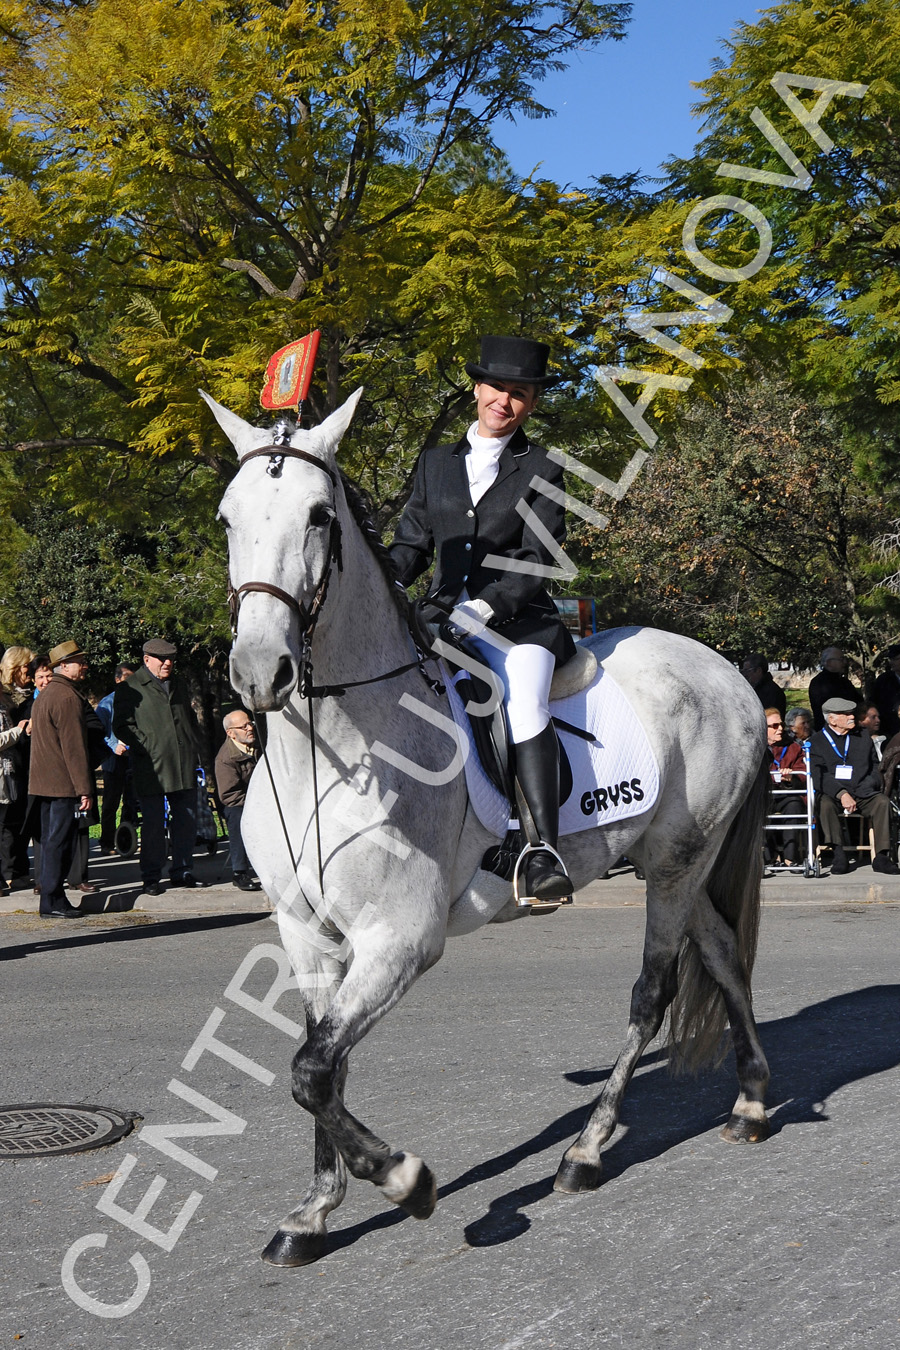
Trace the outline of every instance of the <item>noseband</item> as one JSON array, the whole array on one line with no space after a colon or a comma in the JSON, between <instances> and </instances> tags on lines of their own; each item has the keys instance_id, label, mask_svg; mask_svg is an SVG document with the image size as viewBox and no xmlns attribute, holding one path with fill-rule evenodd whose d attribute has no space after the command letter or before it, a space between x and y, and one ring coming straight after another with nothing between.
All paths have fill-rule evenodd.
<instances>
[{"instance_id":1,"label":"noseband","mask_svg":"<svg viewBox=\"0 0 900 1350\"><path fill-rule=\"evenodd\" d=\"M250 581L235 588L229 579L228 596L232 633L236 638L241 600L246 593L259 592L270 595L286 605L299 619L302 637L309 639L326 596L332 564L337 563L338 571L342 570L341 530L336 512L331 522L326 559L322 577L309 606L273 583ZM241 467L250 459L265 456L271 458L267 471L273 477L280 476L281 462L285 458L294 458L306 461L327 474L336 489L338 480L334 471L320 459L304 451L289 446L271 445L248 453L241 459Z\"/></svg>"}]
</instances>

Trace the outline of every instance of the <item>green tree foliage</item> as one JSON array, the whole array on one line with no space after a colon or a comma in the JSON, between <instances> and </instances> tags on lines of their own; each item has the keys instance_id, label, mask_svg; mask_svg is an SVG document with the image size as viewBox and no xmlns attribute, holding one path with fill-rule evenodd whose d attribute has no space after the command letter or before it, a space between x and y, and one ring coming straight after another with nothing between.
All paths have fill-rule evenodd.
<instances>
[{"instance_id":1,"label":"green tree foliage","mask_svg":"<svg viewBox=\"0 0 900 1350\"><path fill-rule=\"evenodd\" d=\"M108 675L119 659L131 659L140 648L141 619L133 577L134 571L146 572L147 560L136 553L133 541L110 527L91 527L73 520L62 511L38 507L27 521L29 538L20 555L18 574L5 604L17 615L23 638L35 651L42 652L71 637L82 643L95 668Z\"/></svg>"},{"instance_id":2,"label":"green tree foliage","mask_svg":"<svg viewBox=\"0 0 900 1350\"><path fill-rule=\"evenodd\" d=\"M584 45L622 36L631 5L580 0L553 3L353 0L353 4L268 0L249 8L216 0L137 0L125 10L114 0L1 0L0 181L0 375L6 394L0 409L0 503L24 525L23 494L144 537L160 557L174 551L173 578L214 572L222 557L211 519L234 464L196 393L198 386L252 418L268 353L315 326L324 334L310 411L318 418L361 382L367 394L346 452L349 469L361 475L386 516L400 503L418 450L457 417L470 396L461 365L483 327L526 328L553 337L586 254L596 253L595 204L582 196L566 200L552 184L524 194L488 137L497 117L547 115L533 93L539 79ZM183 596L172 591L169 612L174 620Z\"/></svg>"},{"instance_id":3,"label":"green tree foliage","mask_svg":"<svg viewBox=\"0 0 900 1350\"><path fill-rule=\"evenodd\" d=\"M820 405L799 402L795 390L759 372L711 404L697 403L686 411L671 446L661 449L619 509L614 530L597 550L608 559L607 588L613 611L623 595L633 617L700 638L731 655L757 649L810 666L823 646L841 642L866 664L900 619L900 605L879 585L888 570L875 542L886 503L880 492L865 486L854 472L853 446L838 432L834 416ZM897 490L890 505L896 515Z\"/></svg>"},{"instance_id":4,"label":"green tree foliage","mask_svg":"<svg viewBox=\"0 0 900 1350\"><path fill-rule=\"evenodd\" d=\"M180 658L201 669L214 659L225 622L224 549L209 574L197 573L194 556L183 554L173 539L160 532L153 541L125 533L106 523L88 524L57 508L40 506L26 515L13 577L0 600L1 611L16 618L16 629L0 633L8 641L18 636L39 652L71 637L84 644L97 677L104 683L120 659L138 659L143 641L164 631L180 647Z\"/></svg>"},{"instance_id":5,"label":"green tree foliage","mask_svg":"<svg viewBox=\"0 0 900 1350\"><path fill-rule=\"evenodd\" d=\"M771 260L758 278L760 317L769 319L768 330L746 335L757 359L777 362L841 410L854 426L870 429L880 440L879 458L887 478L897 477L896 417L882 406L900 400L900 207L897 202L900 177L900 9L890 0L842 0L814 5L805 0L790 0L765 11L756 24L741 24L713 74L699 86L705 95L698 107L707 131L690 161L673 161L665 192L680 201L729 192L753 202L771 224L775 244ZM816 139L771 83L778 72L866 86L863 98L837 93L820 113ZM725 176L718 172L723 163L791 177L792 171L752 118L758 108L812 178L805 189ZM788 90L811 113L821 98L815 90ZM711 237L722 233L723 219L709 217Z\"/></svg>"},{"instance_id":6,"label":"green tree foliage","mask_svg":"<svg viewBox=\"0 0 900 1350\"><path fill-rule=\"evenodd\" d=\"M791 0L766 10L755 24L741 24L703 89L704 136L691 159L672 162L653 211L642 210L622 228L635 268L621 293L620 362L695 379L689 394L656 397L654 409L662 436L652 462L614 515L609 537L581 531L611 621L638 617L702 637L726 651L766 647L772 655L808 660L825 641L844 641L864 663L898 632L897 598L887 583L898 562L887 521L896 515L896 485L900 454L895 403L898 397L898 176L900 172L900 11L887 0L851 0L817 5ZM726 283L709 279L688 255L681 234L688 213L699 201L722 194L740 196L762 212L772 231L772 255L751 279ZM662 331L702 358L702 369L637 339L628 323L642 250L647 260L643 310L673 310L672 291L653 282L652 264L667 267L735 311L717 330L667 325ZM708 259L734 268L749 262L760 241L744 217L721 210L708 213L696 239ZM792 110L771 82L778 72L867 88L863 97L799 87L789 90L801 103ZM806 172L810 180L797 186L772 182ZM818 118L815 137L801 122L806 109Z\"/></svg>"},{"instance_id":7,"label":"green tree foliage","mask_svg":"<svg viewBox=\"0 0 900 1350\"><path fill-rule=\"evenodd\" d=\"M786 1L739 28L703 89L704 140L655 192L633 175L566 190L547 180L519 183L489 137L498 116L545 116L534 88L580 46L623 35L628 4L357 0L352 4L270 0L249 8L214 0L32 0L0 0L0 386L0 504L13 520L0 545L0 621L18 635L10 584L37 500L136 540L139 621L201 647L227 640L222 593L224 550L212 516L234 461L196 395L197 386L251 418L268 353L315 326L324 334L309 411L317 419L360 383L366 392L342 454L386 525L403 503L418 449L462 428L471 390L462 366L482 331L525 332L548 339L568 383L542 400L533 430L614 480L641 442L590 373L598 362L693 378L689 393L658 392L647 415L662 435L646 484L670 482L682 524L670 549L659 526L654 563L632 507L651 488L639 482L619 508L601 494L595 504L614 519L607 537L573 519L570 553L581 569L573 589L606 593L609 618L651 617L727 647L744 645L749 616L765 614L772 655L801 652L802 611L865 651L880 640L894 603L880 581L896 564L873 548L885 525L898 466L897 228L899 12L890 0ZM774 251L758 274L740 284L709 280L684 253L683 226L697 200L726 192L759 206L772 226ZM804 481L847 496L846 558L815 550L809 537L781 574L782 509ZM820 117L829 152L807 132L770 83L778 70L868 85L864 99L836 96ZM664 327L669 343L651 345L636 323L642 312L688 309L658 270L663 267L733 310L727 322ZM785 175L788 167L750 117L757 106L813 178L807 190L718 176L722 162ZM719 263L742 266L759 243L746 219L708 215L697 241ZM735 399L762 370L781 407L767 410L751 453ZM794 612L773 590L777 574L806 597ZM738 485L765 472L779 491L740 496ZM765 567L746 552L755 511ZM731 463L732 433L750 459ZM572 476L569 491L589 498L588 485ZM808 108L818 95L795 90Z\"/></svg>"},{"instance_id":8,"label":"green tree foliage","mask_svg":"<svg viewBox=\"0 0 900 1350\"><path fill-rule=\"evenodd\" d=\"M135 510L133 484L120 461L196 457L218 469L208 420L198 415L197 383L239 410L252 409L268 353L313 325L325 331L324 387L316 390L316 412L332 408L352 379L376 371L382 348L409 362L411 384L442 360L456 362L459 341L478 331L469 296L433 307L434 290L452 290L462 269L469 289L484 287L514 271L522 233L507 185L471 159L491 120L506 114L542 115L532 84L578 46L621 33L627 5L570 2L539 6L508 0L470 6L354 0L353 5L264 3L251 9L220 3L139 0L126 12L113 0L59 7L23 0L6 82L3 349L50 411L63 400L69 426L42 428L47 439L103 437L84 473L113 472L113 487ZM396 350L398 335L410 329L411 350ZM66 376L60 391L49 388L54 368ZM76 481L71 495L85 498L87 484Z\"/></svg>"}]
</instances>

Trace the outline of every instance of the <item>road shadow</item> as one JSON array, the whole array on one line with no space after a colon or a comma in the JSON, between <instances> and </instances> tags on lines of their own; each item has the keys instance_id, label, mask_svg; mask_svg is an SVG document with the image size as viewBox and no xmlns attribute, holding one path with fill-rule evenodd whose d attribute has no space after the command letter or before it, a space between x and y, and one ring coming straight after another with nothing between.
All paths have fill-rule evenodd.
<instances>
[{"instance_id":1,"label":"road shadow","mask_svg":"<svg viewBox=\"0 0 900 1350\"><path fill-rule=\"evenodd\" d=\"M0 961L12 961L53 952L112 943L137 941L244 925L269 918L269 914L263 911L245 913L193 917L155 922L144 917L139 926L105 929L101 931L72 933L68 930L43 939L0 947Z\"/></svg>"},{"instance_id":2,"label":"road shadow","mask_svg":"<svg viewBox=\"0 0 900 1350\"><path fill-rule=\"evenodd\" d=\"M827 1100L844 1086L900 1066L900 984L878 985L823 1000L791 1016L760 1024L760 1032L772 1074L768 1109L773 1134L800 1123L828 1123ZM603 1152L604 1184L725 1122L738 1091L731 1054L719 1069L691 1077L673 1077L668 1073L666 1052L658 1049L645 1054L623 1104L620 1123L625 1128ZM528 1140L479 1163L438 1189L441 1199L514 1170L520 1163L552 1146L567 1145L581 1129L593 1105L586 1103L563 1113ZM554 1158L553 1172L528 1185L512 1189L493 1199L487 1212L467 1225L463 1233L470 1246L491 1246L508 1242L526 1233L532 1223L525 1210L551 1194L558 1159ZM395 1209L329 1235L330 1252L351 1246L362 1237L405 1221L407 1216ZM604 1083L611 1069L578 1069L563 1075L568 1082L590 1086Z\"/></svg>"}]
</instances>

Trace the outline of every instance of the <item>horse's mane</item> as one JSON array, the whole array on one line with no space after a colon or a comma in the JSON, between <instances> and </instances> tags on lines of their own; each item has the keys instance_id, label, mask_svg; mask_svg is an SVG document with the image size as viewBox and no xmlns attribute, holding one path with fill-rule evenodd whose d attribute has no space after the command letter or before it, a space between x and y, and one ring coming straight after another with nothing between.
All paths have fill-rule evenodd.
<instances>
[{"instance_id":1,"label":"horse's mane","mask_svg":"<svg viewBox=\"0 0 900 1350\"><path fill-rule=\"evenodd\" d=\"M361 486L347 476L343 470L339 471L346 499L352 515L362 534L363 538L386 580L391 597L405 624L409 622L409 602L392 557L371 515L371 509L365 493Z\"/></svg>"}]
</instances>

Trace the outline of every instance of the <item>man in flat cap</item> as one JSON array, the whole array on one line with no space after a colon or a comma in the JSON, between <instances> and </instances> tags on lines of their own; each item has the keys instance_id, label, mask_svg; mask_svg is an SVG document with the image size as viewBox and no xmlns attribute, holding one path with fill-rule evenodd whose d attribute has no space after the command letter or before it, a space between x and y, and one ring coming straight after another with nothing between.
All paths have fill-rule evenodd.
<instances>
[{"instance_id":1,"label":"man in flat cap","mask_svg":"<svg viewBox=\"0 0 900 1350\"><path fill-rule=\"evenodd\" d=\"M196 835L197 766L199 754L199 731L186 685L173 672L177 647L163 638L152 638L143 644L143 666L114 689L112 729L115 736L129 747L132 763L133 782L141 813L140 864L144 893L157 896L162 892L161 879L166 860L165 803L169 805L171 853L170 879L175 886L192 888L202 885L190 871Z\"/></svg>"},{"instance_id":2,"label":"man in flat cap","mask_svg":"<svg viewBox=\"0 0 900 1350\"><path fill-rule=\"evenodd\" d=\"M858 813L872 823L876 851L872 866L875 871L893 875L900 874L900 868L890 859L889 802L882 789L882 778L871 737L867 731L856 727L856 702L834 696L824 702L822 710L826 721L823 729L814 733L810 743L810 765L822 830L822 843L833 848L832 873L847 873L849 866L844 845L842 818Z\"/></svg>"},{"instance_id":3,"label":"man in flat cap","mask_svg":"<svg viewBox=\"0 0 900 1350\"><path fill-rule=\"evenodd\" d=\"M29 782L28 793L39 802L41 849L39 914L45 917L80 917L81 910L71 905L65 893L65 880L72 864L77 836L77 812L90 812L94 803L95 787L88 742L87 702L76 687L85 677L89 660L76 641L70 640L55 646L48 655L53 674L33 706Z\"/></svg>"},{"instance_id":4,"label":"man in flat cap","mask_svg":"<svg viewBox=\"0 0 900 1350\"><path fill-rule=\"evenodd\" d=\"M476 418L458 443L427 448L419 458L412 494L398 524L390 550L402 583L408 586L435 561L429 596L452 605L465 616L472 646L503 683L518 782L542 842L550 846L528 856L526 874L527 894L547 903L572 895L572 884L555 853L558 832L559 774L557 737L549 715L549 689L554 670L575 654L575 648L538 570L559 563L522 513L530 514L561 547L565 539L562 467L524 433L523 424L536 407L540 393L561 379L546 372L549 347L525 337L485 336L481 342L481 360L465 365L474 382Z\"/></svg>"}]
</instances>

